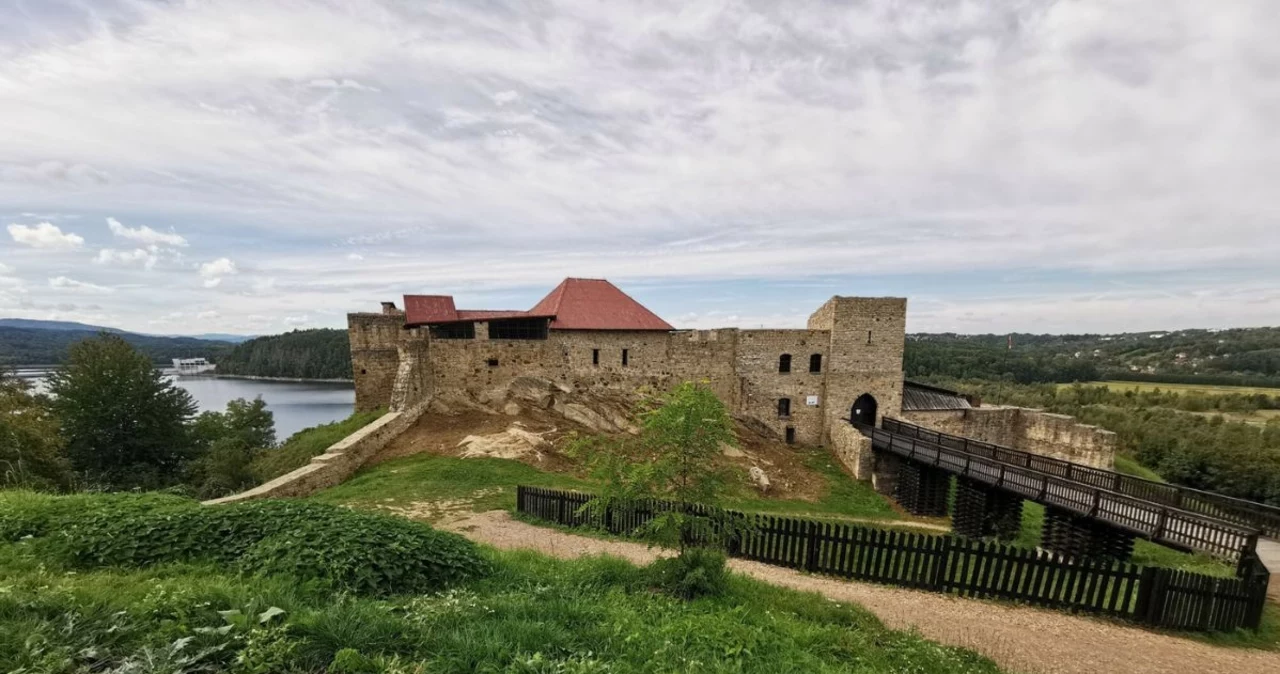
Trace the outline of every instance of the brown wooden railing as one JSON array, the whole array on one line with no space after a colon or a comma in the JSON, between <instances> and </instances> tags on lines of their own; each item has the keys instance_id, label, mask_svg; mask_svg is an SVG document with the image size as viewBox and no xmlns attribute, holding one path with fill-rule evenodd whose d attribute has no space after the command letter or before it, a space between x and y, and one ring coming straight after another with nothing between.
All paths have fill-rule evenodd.
<instances>
[{"instance_id":1,"label":"brown wooden railing","mask_svg":"<svg viewBox=\"0 0 1280 674\"><path fill-rule=\"evenodd\" d=\"M1011 448L927 429L917 425L886 417L881 423L885 430L926 440L954 449L1033 469L1045 473L1151 502L1165 505L1257 529L1266 537L1280 538L1280 507L1254 502L1196 489L1149 480Z\"/></svg>"},{"instance_id":2,"label":"brown wooden railing","mask_svg":"<svg viewBox=\"0 0 1280 674\"><path fill-rule=\"evenodd\" d=\"M1265 599L1269 576L1255 570L1239 579L1221 578L1117 562L1074 560L1047 552L947 536L918 534L846 524L737 512L691 504L684 511L707 519L736 518L739 523L726 529L738 532L725 543L728 555L823 574L971 597L999 598L1065 610L1114 616L1150 625L1189 630L1214 631L1258 627ZM600 510L585 507L593 498L592 494L519 486L517 490L517 512L564 525L592 527L620 535L631 535L659 513L672 510L677 504L649 498Z\"/></svg>"},{"instance_id":3,"label":"brown wooden railing","mask_svg":"<svg viewBox=\"0 0 1280 674\"><path fill-rule=\"evenodd\" d=\"M1258 533L1256 529L1117 492L1038 470L1036 462L1030 466L1003 460L1003 455L988 456L944 445L928 437L927 430L916 427L914 435L864 426L863 431L870 434L874 448L984 483L1041 504L1060 508L1101 521L1161 544L1185 550L1202 551L1235 562L1256 547ZM889 419L889 428L903 428Z\"/></svg>"}]
</instances>

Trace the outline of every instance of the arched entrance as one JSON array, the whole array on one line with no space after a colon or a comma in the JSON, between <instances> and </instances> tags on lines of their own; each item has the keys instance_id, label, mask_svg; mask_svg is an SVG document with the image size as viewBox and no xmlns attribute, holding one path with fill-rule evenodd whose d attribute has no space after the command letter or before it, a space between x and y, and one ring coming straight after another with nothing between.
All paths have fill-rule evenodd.
<instances>
[{"instance_id":1,"label":"arched entrance","mask_svg":"<svg viewBox=\"0 0 1280 674\"><path fill-rule=\"evenodd\" d=\"M877 418L877 401L870 393L864 393L857 398L852 405L849 418L851 422L856 425L862 424L874 426Z\"/></svg>"}]
</instances>

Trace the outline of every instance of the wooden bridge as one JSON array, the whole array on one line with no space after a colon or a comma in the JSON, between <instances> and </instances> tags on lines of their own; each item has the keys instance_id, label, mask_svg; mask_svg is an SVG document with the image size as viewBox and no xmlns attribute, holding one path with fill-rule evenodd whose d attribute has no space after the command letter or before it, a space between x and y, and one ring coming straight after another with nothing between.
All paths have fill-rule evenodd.
<instances>
[{"instance_id":1,"label":"wooden bridge","mask_svg":"<svg viewBox=\"0 0 1280 674\"><path fill-rule=\"evenodd\" d=\"M1266 506L1151 481L930 430L889 418L882 419L883 428L860 427L871 438L873 448L1026 499L1177 549L1203 552L1235 562L1255 553L1260 532L1280 529L1280 508L1271 513Z\"/></svg>"}]
</instances>

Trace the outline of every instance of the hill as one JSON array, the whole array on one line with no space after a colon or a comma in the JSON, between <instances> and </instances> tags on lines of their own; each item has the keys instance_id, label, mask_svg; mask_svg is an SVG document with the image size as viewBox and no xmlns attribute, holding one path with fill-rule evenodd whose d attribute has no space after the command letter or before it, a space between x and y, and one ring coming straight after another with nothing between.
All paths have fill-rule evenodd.
<instances>
[{"instance_id":1,"label":"hill","mask_svg":"<svg viewBox=\"0 0 1280 674\"><path fill-rule=\"evenodd\" d=\"M346 330L328 329L294 330L278 335L253 338L231 348L216 359L219 374L310 379L352 379L352 369L348 336Z\"/></svg>"},{"instance_id":2,"label":"hill","mask_svg":"<svg viewBox=\"0 0 1280 674\"><path fill-rule=\"evenodd\" d=\"M101 334L102 330L94 329L0 327L0 365L41 364L58 364L62 362L72 344ZM161 337L114 331L157 363L167 364L174 358L202 357L214 359L232 347L225 342L205 340L186 337Z\"/></svg>"},{"instance_id":3,"label":"hill","mask_svg":"<svg viewBox=\"0 0 1280 674\"><path fill-rule=\"evenodd\" d=\"M118 333L123 331L118 329L69 321L59 321L13 318L0 318L0 327L5 327L46 330L109 332Z\"/></svg>"},{"instance_id":4,"label":"hill","mask_svg":"<svg viewBox=\"0 0 1280 674\"><path fill-rule=\"evenodd\" d=\"M1101 379L1232 385L1280 386L1280 327L1263 327L1221 330L1208 329L1111 334L1051 335L1020 334L1002 335L913 334L908 336L905 367L908 378L1007 379L1023 383L1089 381Z\"/></svg>"}]
</instances>

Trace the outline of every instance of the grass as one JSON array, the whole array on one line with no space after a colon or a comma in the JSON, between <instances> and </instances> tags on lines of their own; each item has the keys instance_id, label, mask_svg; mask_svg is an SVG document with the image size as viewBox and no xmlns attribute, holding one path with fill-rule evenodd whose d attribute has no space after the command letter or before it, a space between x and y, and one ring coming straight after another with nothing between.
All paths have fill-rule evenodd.
<instances>
[{"instance_id":1,"label":"grass","mask_svg":"<svg viewBox=\"0 0 1280 674\"><path fill-rule=\"evenodd\" d=\"M385 410L376 410L365 412L356 412L344 420L320 425L299 431L291 436L277 448L263 452L254 459L251 469L256 478L261 482L265 482L296 469L308 463L310 459L323 453L327 448L379 418Z\"/></svg>"},{"instance_id":2,"label":"grass","mask_svg":"<svg viewBox=\"0 0 1280 674\"><path fill-rule=\"evenodd\" d=\"M412 508L416 505L435 504L439 507L419 509L415 515L431 519L451 510L468 509L478 511L497 509L514 509L516 485L592 491L595 485L589 480L561 473L543 471L514 460L485 458L462 459L429 454L420 454L379 464L361 471L350 480L310 497L328 503L378 508ZM869 484L855 480L840 469L823 449L798 449L806 454L805 461L825 482L822 498L817 501L765 498L746 485L734 490L725 503L726 507L755 512L881 520L889 521L903 519L886 498L874 491Z\"/></svg>"},{"instance_id":3,"label":"grass","mask_svg":"<svg viewBox=\"0 0 1280 674\"><path fill-rule=\"evenodd\" d=\"M1127 391L1146 392L1158 389L1165 392L1194 393L1213 395L1240 394L1244 395L1257 394L1280 396L1280 388L1220 385L1172 383L1115 381L1086 382L1085 386L1104 386L1112 390L1123 392ZM1059 384L1068 387L1075 384Z\"/></svg>"},{"instance_id":4,"label":"grass","mask_svg":"<svg viewBox=\"0 0 1280 674\"><path fill-rule=\"evenodd\" d=\"M541 471L515 460L484 458L464 459L428 454L419 454L390 461L362 470L346 482L315 494L310 498L323 502L361 507L408 506L418 503L438 503L448 501L477 511L515 508L515 486L522 485L562 489L590 490L590 482L568 475Z\"/></svg>"},{"instance_id":5,"label":"grass","mask_svg":"<svg viewBox=\"0 0 1280 674\"><path fill-rule=\"evenodd\" d=\"M755 512L817 516L839 516L862 519L889 520L902 520L905 516L895 510L889 500L874 490L869 482L855 480L836 464L829 451L819 448L797 448L795 452L803 454L806 466L820 475L825 482L822 497L817 501L766 498L759 495L752 489L743 487L725 501L726 507Z\"/></svg>"},{"instance_id":6,"label":"grass","mask_svg":"<svg viewBox=\"0 0 1280 674\"><path fill-rule=\"evenodd\" d=\"M1142 465L1135 458L1122 454L1116 454L1114 461L1114 470L1119 473L1157 482L1166 482L1159 474L1147 467Z\"/></svg>"},{"instance_id":7,"label":"grass","mask_svg":"<svg viewBox=\"0 0 1280 674\"><path fill-rule=\"evenodd\" d=\"M592 557L568 562L531 553L484 552L496 570L490 575L442 593L371 598L333 592L283 576L241 576L212 565L175 564L139 569L69 570L44 553L45 538L0 544L0 671L28 673L98 671L142 673L216 671L247 672L433 672L819 672L999 672L992 662L970 651L937 645L912 633L888 630L866 609L733 576L725 595L685 603L649 590L644 571L620 559Z\"/></svg>"}]
</instances>

